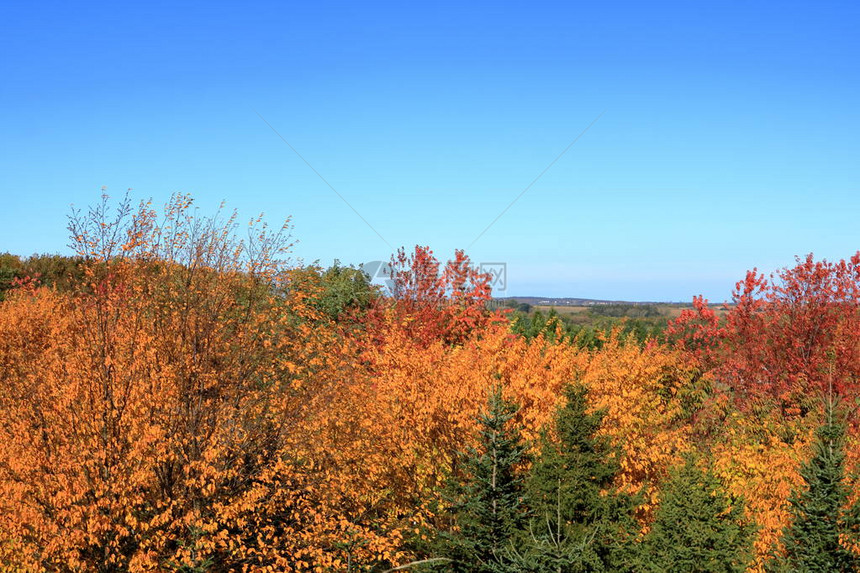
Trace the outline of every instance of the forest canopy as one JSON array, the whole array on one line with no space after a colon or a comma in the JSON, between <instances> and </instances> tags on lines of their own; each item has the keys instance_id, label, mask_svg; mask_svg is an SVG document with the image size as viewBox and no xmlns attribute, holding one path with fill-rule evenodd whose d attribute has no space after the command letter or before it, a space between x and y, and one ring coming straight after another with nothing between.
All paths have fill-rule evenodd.
<instances>
[{"instance_id":1,"label":"forest canopy","mask_svg":"<svg viewBox=\"0 0 860 573\"><path fill-rule=\"evenodd\" d=\"M391 259L392 292L382 292L359 268L295 264L290 260L291 226L269 227L261 215L244 225L235 214L198 215L189 196L175 195L163 210L108 198L68 219L73 256L0 257L0 571L483 571L858 571L860 512L857 501L858 427L856 411L860 357L860 251L837 263L806 256L769 277L752 270L737 284L728 310L718 313L701 297L664 329L630 329L623 320L598 329L577 329L556 317L491 305L490 281L461 250L441 261L429 247L399 250ZM612 320L627 311L615 304L594 312ZM645 305L634 319L655 319L656 309Z\"/></svg>"}]
</instances>

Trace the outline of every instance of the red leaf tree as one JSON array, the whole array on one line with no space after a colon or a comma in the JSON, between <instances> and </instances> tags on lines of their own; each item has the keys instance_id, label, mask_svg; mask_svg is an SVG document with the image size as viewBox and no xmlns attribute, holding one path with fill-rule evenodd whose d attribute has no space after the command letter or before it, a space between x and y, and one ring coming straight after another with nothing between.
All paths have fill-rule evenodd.
<instances>
[{"instance_id":1,"label":"red leaf tree","mask_svg":"<svg viewBox=\"0 0 860 573\"><path fill-rule=\"evenodd\" d=\"M854 396L860 388L860 274L860 251L849 259L833 262L814 259L812 254L797 259L794 267L782 269L767 277L753 269L737 284L733 293L733 303L724 320L720 320L704 298L694 298L694 308L683 312L670 326L669 333L681 347L695 355L706 369L711 370L744 400L773 399L789 413L801 413L813 398L832 392L838 397Z\"/></svg>"},{"instance_id":2,"label":"red leaf tree","mask_svg":"<svg viewBox=\"0 0 860 573\"><path fill-rule=\"evenodd\" d=\"M409 256L403 247L391 258L390 275L392 281L391 296L377 299L375 312L371 313L368 320L375 325L378 333L388 325L406 329L409 337L424 344L439 340L452 344L460 343L472 332L500 319L500 313L488 311L486 302L491 299L490 275L481 272L471 264L469 257L461 250L455 251L455 257L443 266L428 247L417 246Z\"/></svg>"}]
</instances>

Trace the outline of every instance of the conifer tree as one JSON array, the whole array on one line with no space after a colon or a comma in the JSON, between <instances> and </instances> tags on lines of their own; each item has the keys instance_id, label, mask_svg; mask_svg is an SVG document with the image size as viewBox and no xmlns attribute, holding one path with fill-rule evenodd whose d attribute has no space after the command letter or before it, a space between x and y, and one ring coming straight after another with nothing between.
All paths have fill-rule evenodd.
<instances>
[{"instance_id":1,"label":"conifer tree","mask_svg":"<svg viewBox=\"0 0 860 573\"><path fill-rule=\"evenodd\" d=\"M523 527L525 519L525 508L523 504L523 481L518 468L526 461L526 449L519 428L511 422L520 407L503 399L500 388L496 387L489 398L487 411L479 416L478 447L467 450L462 456L465 480L453 486L455 501L453 509L456 530L440 535L437 554L452 559L445 566L445 570L467 573L493 573L507 570L503 550L509 545L512 535Z\"/></svg>"},{"instance_id":2,"label":"conifer tree","mask_svg":"<svg viewBox=\"0 0 860 573\"><path fill-rule=\"evenodd\" d=\"M752 527L744 522L743 501L727 494L720 482L709 469L704 471L697 467L692 457L687 457L684 465L671 471L663 487L654 523L642 543L640 571L656 573L670 571L681 573L743 573L752 556Z\"/></svg>"},{"instance_id":3,"label":"conifer tree","mask_svg":"<svg viewBox=\"0 0 860 573\"><path fill-rule=\"evenodd\" d=\"M842 422L832 392L825 401L825 420L816 433L812 458L801 466L800 474L805 484L803 488L793 492L789 500L792 519L784 531L782 539L783 553L771 565L772 571L794 571L802 573L831 573L854 572L860 570L860 559L840 542L840 538L855 535L857 528L857 508L847 508L848 496L844 467L845 458L844 443L845 428Z\"/></svg>"},{"instance_id":4,"label":"conifer tree","mask_svg":"<svg viewBox=\"0 0 860 573\"><path fill-rule=\"evenodd\" d=\"M528 484L528 498L532 514L528 525L509 552L517 571L559 572L625 571L629 569L632 549L632 537L637 527L632 517L634 498L614 491L613 481L619 470L616 453L606 438L597 435L605 412L587 412L587 390L582 386L568 386L565 390L566 404L555 414L553 434L545 433L540 456L532 469Z\"/></svg>"}]
</instances>

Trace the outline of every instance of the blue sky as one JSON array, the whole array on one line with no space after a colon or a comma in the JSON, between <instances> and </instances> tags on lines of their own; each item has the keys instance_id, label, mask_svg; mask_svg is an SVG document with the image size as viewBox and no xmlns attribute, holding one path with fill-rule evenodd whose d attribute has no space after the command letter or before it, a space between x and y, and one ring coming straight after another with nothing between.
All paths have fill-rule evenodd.
<instances>
[{"instance_id":1,"label":"blue sky","mask_svg":"<svg viewBox=\"0 0 860 573\"><path fill-rule=\"evenodd\" d=\"M389 257L392 246L427 244L443 259L463 247L475 262L507 262L508 295L569 296L639 300L688 300L697 293L722 301L748 268L775 269L806 253L836 260L860 249L860 29L858 3L726 2L218 3L61 3L5 2L0 9L0 253L66 252L65 218L70 206L97 202L101 188L163 203L172 192L192 192L202 212L211 213L222 200L248 218L262 211L272 223L292 215L298 260L357 264ZM599 115L600 119L475 243L475 237ZM261 114L386 240L382 240L260 119Z\"/></svg>"}]
</instances>

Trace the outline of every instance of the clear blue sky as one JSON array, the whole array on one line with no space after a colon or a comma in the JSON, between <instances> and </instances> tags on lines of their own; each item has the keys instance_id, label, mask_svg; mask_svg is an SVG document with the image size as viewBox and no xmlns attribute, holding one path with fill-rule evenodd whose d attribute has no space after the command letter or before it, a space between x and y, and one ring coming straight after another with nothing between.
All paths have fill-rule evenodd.
<instances>
[{"instance_id":1,"label":"clear blue sky","mask_svg":"<svg viewBox=\"0 0 860 573\"><path fill-rule=\"evenodd\" d=\"M599 114L606 112L467 252L475 262L507 262L508 295L580 296L598 298L685 300L698 293L723 301L747 268L772 269L791 264L796 254L841 259L860 249L860 6L855 2L448 2L98 3L9 2L0 8L0 253L66 252L65 218L70 206L96 202L102 185L118 196L131 187L134 196L162 202L174 191L193 193L202 211L211 212L223 199L247 218L263 210L272 223L292 215L298 259L357 263L388 258L391 250L260 118L262 114L392 246L428 244L442 257L466 246Z\"/></svg>"}]
</instances>

